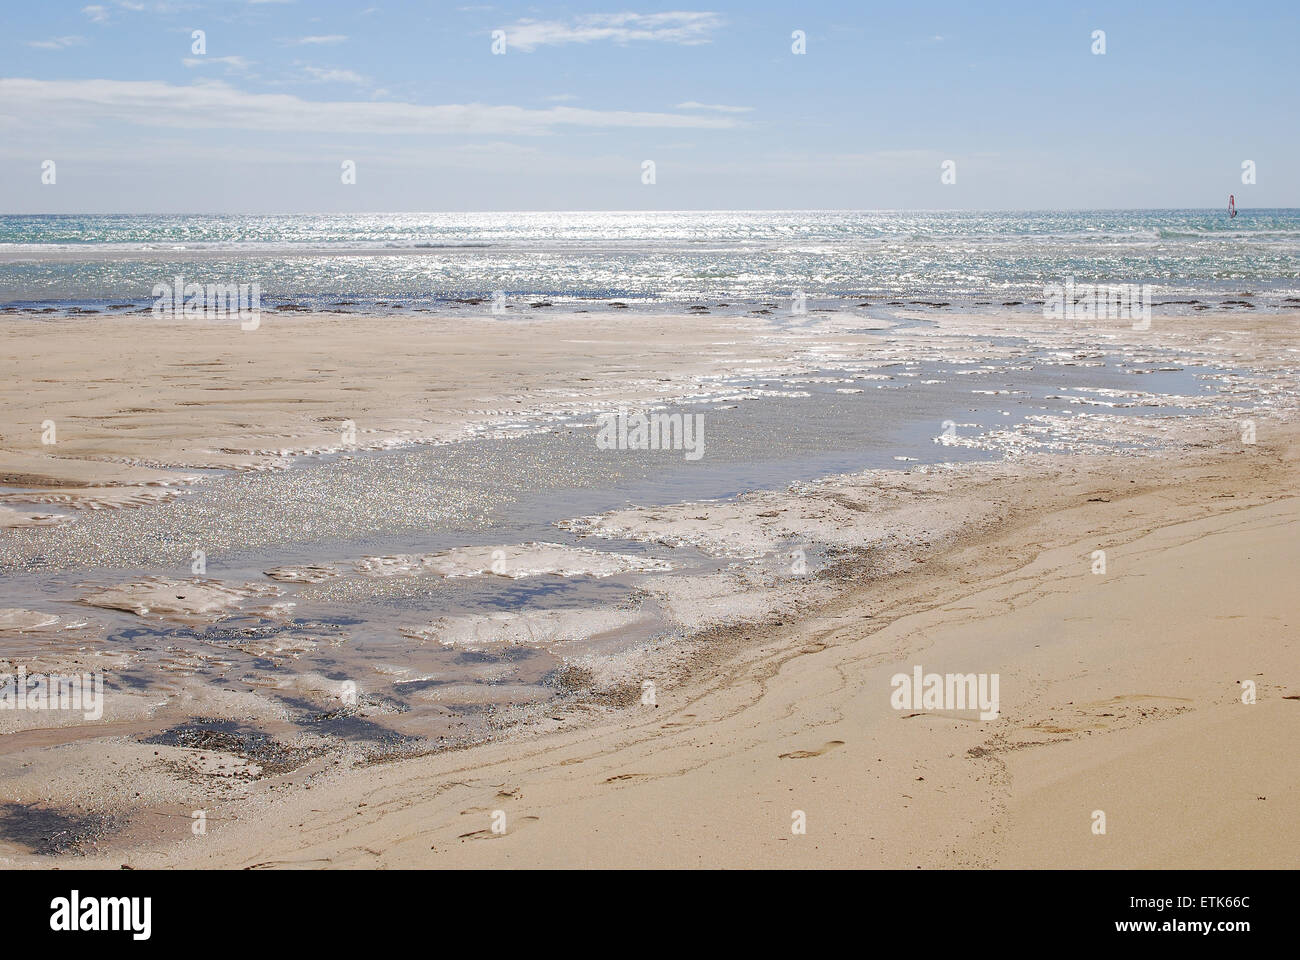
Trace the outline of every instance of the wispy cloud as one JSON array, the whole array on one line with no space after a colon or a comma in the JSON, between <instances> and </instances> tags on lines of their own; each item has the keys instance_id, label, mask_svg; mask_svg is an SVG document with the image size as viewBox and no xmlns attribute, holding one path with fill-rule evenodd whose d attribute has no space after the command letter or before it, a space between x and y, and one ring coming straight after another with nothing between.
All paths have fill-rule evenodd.
<instances>
[{"instance_id":1,"label":"wispy cloud","mask_svg":"<svg viewBox=\"0 0 1300 960\"><path fill-rule=\"evenodd\" d=\"M223 66L231 70L240 71L248 70L255 63L239 55L230 55L221 57L213 57L209 56L184 58L182 62L188 68L212 66Z\"/></svg>"},{"instance_id":2,"label":"wispy cloud","mask_svg":"<svg viewBox=\"0 0 1300 960\"><path fill-rule=\"evenodd\" d=\"M317 35L315 36L307 36L294 39L289 42L295 45L334 45L346 42L349 38L345 35Z\"/></svg>"},{"instance_id":3,"label":"wispy cloud","mask_svg":"<svg viewBox=\"0 0 1300 960\"><path fill-rule=\"evenodd\" d=\"M689 101L677 104L677 109L699 110L703 110L727 113L746 113L751 112L756 108L745 106L736 106L720 104L708 104L695 101Z\"/></svg>"},{"instance_id":4,"label":"wispy cloud","mask_svg":"<svg viewBox=\"0 0 1300 960\"><path fill-rule=\"evenodd\" d=\"M623 44L635 41L648 41L692 45L711 42L711 33L723 24L723 18L715 12L685 12L680 11L649 14L625 13L581 15L570 21L545 21L525 19L505 28L507 45L528 52L540 46L607 41Z\"/></svg>"},{"instance_id":5,"label":"wispy cloud","mask_svg":"<svg viewBox=\"0 0 1300 960\"><path fill-rule=\"evenodd\" d=\"M352 70L332 68L323 68L307 65L301 67L303 73L309 78L318 82L339 82L366 85L370 83L370 79Z\"/></svg>"},{"instance_id":6,"label":"wispy cloud","mask_svg":"<svg viewBox=\"0 0 1300 960\"><path fill-rule=\"evenodd\" d=\"M38 49L61 50L69 47L85 45L87 41L82 36L62 36L46 40L28 41L27 46Z\"/></svg>"},{"instance_id":7,"label":"wispy cloud","mask_svg":"<svg viewBox=\"0 0 1300 960\"><path fill-rule=\"evenodd\" d=\"M134 12L146 12L160 14L168 14L197 9L197 4L186 0L157 0L147 3L142 0L116 0L116 6Z\"/></svg>"},{"instance_id":8,"label":"wispy cloud","mask_svg":"<svg viewBox=\"0 0 1300 960\"><path fill-rule=\"evenodd\" d=\"M109 21L110 15L108 8L102 5L89 5L82 8L81 12L89 18L94 23L104 23Z\"/></svg>"},{"instance_id":9,"label":"wispy cloud","mask_svg":"<svg viewBox=\"0 0 1300 960\"><path fill-rule=\"evenodd\" d=\"M726 129L742 125L738 119L726 116L587 109L561 106L533 109L513 105L465 104L425 105L393 102L311 101L293 95L250 93L216 80L186 86L157 81L76 80L46 81L22 78L0 78L0 98L12 120L36 129L57 125L132 124L150 128L213 129L307 133L345 132L355 134L421 135L440 134L542 135L566 129Z\"/></svg>"}]
</instances>

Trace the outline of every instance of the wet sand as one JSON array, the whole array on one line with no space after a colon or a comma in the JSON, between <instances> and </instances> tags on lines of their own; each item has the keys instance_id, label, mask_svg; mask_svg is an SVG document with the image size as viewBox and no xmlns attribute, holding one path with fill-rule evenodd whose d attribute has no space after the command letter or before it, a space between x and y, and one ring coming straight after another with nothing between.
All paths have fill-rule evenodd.
<instances>
[{"instance_id":1,"label":"wet sand","mask_svg":"<svg viewBox=\"0 0 1300 960\"><path fill-rule=\"evenodd\" d=\"M556 409L599 405L611 399L634 401L686 389L700 377L723 370L743 342L746 357L780 357L788 347L764 340L771 327L757 319L657 316L650 336L645 319L625 313L495 316L485 305L480 313L446 317L370 317L264 312L259 330L243 331L237 322L158 321L151 317L5 317L7 349L0 361L0 483L43 491L43 502L79 507L137 505L205 469L266 469L286 466L293 455L352 449L374 449L462 437L481 425ZM46 420L54 422L54 443L43 443Z\"/></svg>"},{"instance_id":2,"label":"wet sand","mask_svg":"<svg viewBox=\"0 0 1300 960\"><path fill-rule=\"evenodd\" d=\"M521 710L487 742L455 750L371 749L366 724L392 730L384 700L321 721L353 723L357 751L329 750L325 738L267 736L277 717L265 698L185 686L163 714L147 690L118 692L98 739L24 723L0 756L6 808L0 845L11 864L49 865L31 831L83 837L71 846L82 865L794 865L1233 865L1295 862L1296 702L1293 581L1296 567L1295 318L1199 316L1160 324L1148 335L1110 328L1068 332L1126 352L1138 375L1186 352L1259 375L1226 382L1227 398L1195 419L1163 415L1143 422L1107 405L1108 421L1069 423L1074 455L1053 454L1058 425L985 438L1006 461L915 472L880 470L724 501L574 517L568 527L591 550L618 555L606 537L761 565L744 574L646 575L690 630L593 683L607 659L597 642L557 676L592 695L528 708L529 686L516 689ZM681 318L642 338L644 319L601 316L530 322L375 321L321 317L268 318L262 331L208 330L199 338L157 329L141 342L138 320L20 321L32 367L16 367L0 405L14 422L56 420L59 452L4 441L4 475L26 487L9 506L36 514L39 503L152 509L146 493L173 490L188 470L281 467L293 453L339 449L338 422L354 419L360 447L449 438L530 414L708 391L746 367L805 377L813 359L875 348L863 316L822 318L791 331L740 318ZM913 666L1000 674L1004 709L995 721L892 710L888 677ZM898 356L934 349L934 337L1063 337L1032 316L954 317L899 337ZM60 643L78 625L13 616L8 634L84 659L100 646L94 635ZM807 578L758 576L798 537L834 550ZM422 642L474 641L473 627L444 617ZM1121 419L1124 433L1155 445L1104 455ZM323 574L322 569L280 569L259 590ZM529 625L529 644L569 630L545 618ZM95 366L114 372L100 392L77 389ZM106 606L127 609L156 584L107 597ZM1085 405L1135 402L1101 392L1071 395ZM218 586L186 600L221 607L230 599ZM1254 677L1260 702L1241 705L1239 681ZM444 564L395 555L377 569ZM276 635L282 653L324 638ZM189 833L194 809L212 819L206 836ZM790 834L793 810L807 813L807 835ZM1241 417L1255 421L1257 443L1241 443ZM1090 573L1095 549L1108 551L1107 574ZM1108 815L1106 836L1089 832L1095 809ZM302 372L304 349L322 362L311 377ZM493 811L505 811L506 834L491 832ZM74 344L95 337L97 362ZM650 677L658 706L641 702ZM468 702L472 688L441 693Z\"/></svg>"}]
</instances>

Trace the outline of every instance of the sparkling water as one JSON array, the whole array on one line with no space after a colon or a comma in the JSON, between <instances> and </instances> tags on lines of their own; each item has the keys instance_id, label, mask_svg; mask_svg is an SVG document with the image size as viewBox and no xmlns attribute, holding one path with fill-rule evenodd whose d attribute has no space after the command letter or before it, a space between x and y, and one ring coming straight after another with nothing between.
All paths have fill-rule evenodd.
<instances>
[{"instance_id":1,"label":"sparkling water","mask_svg":"<svg viewBox=\"0 0 1300 960\"><path fill-rule=\"evenodd\" d=\"M722 298L753 302L804 292L809 298L922 299L972 306L1042 299L1044 285L1073 278L1081 283L1152 284L1160 298L1260 298L1262 310L1291 306L1284 298L1300 295L1300 209L1244 210L1233 220L1222 210L986 212L816 211L332 214L268 216L114 215L0 216L0 305L100 305L117 302L148 304L153 286L181 275L189 282L260 282L265 300L317 306L429 305L455 298L506 296L561 300L601 298L672 304Z\"/></svg>"}]
</instances>

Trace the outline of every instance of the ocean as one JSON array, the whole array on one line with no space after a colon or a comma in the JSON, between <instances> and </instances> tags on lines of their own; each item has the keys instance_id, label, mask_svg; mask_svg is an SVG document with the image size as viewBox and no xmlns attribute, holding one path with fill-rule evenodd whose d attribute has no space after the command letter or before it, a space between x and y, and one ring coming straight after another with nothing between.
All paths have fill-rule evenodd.
<instances>
[{"instance_id":1,"label":"ocean","mask_svg":"<svg viewBox=\"0 0 1300 960\"><path fill-rule=\"evenodd\" d=\"M1294 309L1300 292L1300 209L1245 209L1233 220L1220 210L984 212L816 211L322 214L269 216L83 215L0 216L0 306L22 309L148 307L154 285L181 275L189 282L258 282L265 302L352 310L429 308L451 301L493 296L554 301L617 300L666 306L731 299L746 304L804 293L809 300L848 298L907 301L920 299L976 309L1024 305L1040 298L1051 283L1149 284L1159 299L1249 300L1258 310Z\"/></svg>"}]
</instances>

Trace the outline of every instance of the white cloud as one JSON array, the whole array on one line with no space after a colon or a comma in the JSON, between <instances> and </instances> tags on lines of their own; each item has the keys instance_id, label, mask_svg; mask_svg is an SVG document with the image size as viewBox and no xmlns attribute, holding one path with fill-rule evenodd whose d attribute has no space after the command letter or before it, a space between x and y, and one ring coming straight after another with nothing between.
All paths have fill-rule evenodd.
<instances>
[{"instance_id":1,"label":"white cloud","mask_svg":"<svg viewBox=\"0 0 1300 960\"><path fill-rule=\"evenodd\" d=\"M351 83L364 86L370 82L368 78L352 70L323 68L304 65L301 70L311 79L318 82L336 82Z\"/></svg>"},{"instance_id":2,"label":"white cloud","mask_svg":"<svg viewBox=\"0 0 1300 960\"><path fill-rule=\"evenodd\" d=\"M184 58L182 62L188 68L210 66L223 66L235 70L243 71L252 66L254 62L236 54L222 57L213 57L209 56Z\"/></svg>"},{"instance_id":3,"label":"white cloud","mask_svg":"<svg viewBox=\"0 0 1300 960\"><path fill-rule=\"evenodd\" d=\"M292 43L296 45L333 45L345 42L349 38L345 35L322 35L320 36L306 36L290 41Z\"/></svg>"},{"instance_id":4,"label":"white cloud","mask_svg":"<svg viewBox=\"0 0 1300 960\"><path fill-rule=\"evenodd\" d=\"M87 16L93 23L107 23L110 17L107 7L100 5L89 5L82 8L81 12Z\"/></svg>"},{"instance_id":5,"label":"white cloud","mask_svg":"<svg viewBox=\"0 0 1300 960\"><path fill-rule=\"evenodd\" d=\"M140 0L116 0L117 6L133 12L150 12L163 15L196 9L198 4L192 2L183 2L183 0L155 0L151 3L140 2Z\"/></svg>"},{"instance_id":6,"label":"white cloud","mask_svg":"<svg viewBox=\"0 0 1300 960\"><path fill-rule=\"evenodd\" d=\"M607 129L728 129L742 124L733 117L611 110L593 110L562 106L534 109L511 105L467 104L426 105L392 102L312 101L291 95L242 92L224 82L213 80L186 86L157 81L76 80L50 81L7 77L0 80L0 102L6 103L6 114L35 129L56 125L133 124L144 127L183 129L219 129L305 133L339 132L408 135L452 134L541 135L568 128Z\"/></svg>"},{"instance_id":7,"label":"white cloud","mask_svg":"<svg viewBox=\"0 0 1300 960\"><path fill-rule=\"evenodd\" d=\"M40 49L60 50L75 46L81 46L86 44L85 38L78 36L63 36L41 41L28 41L27 46Z\"/></svg>"},{"instance_id":8,"label":"white cloud","mask_svg":"<svg viewBox=\"0 0 1300 960\"><path fill-rule=\"evenodd\" d=\"M744 113L751 112L756 108L743 106L735 106L719 104L709 104L693 101L676 104L678 109L704 110L726 113Z\"/></svg>"},{"instance_id":9,"label":"white cloud","mask_svg":"<svg viewBox=\"0 0 1300 960\"><path fill-rule=\"evenodd\" d=\"M505 29L508 47L530 52L539 46L604 41L623 43L640 40L691 45L711 42L709 34L724 23L722 17L714 12L679 12L649 14L627 13L580 15L570 22L556 21L521 20Z\"/></svg>"}]
</instances>

